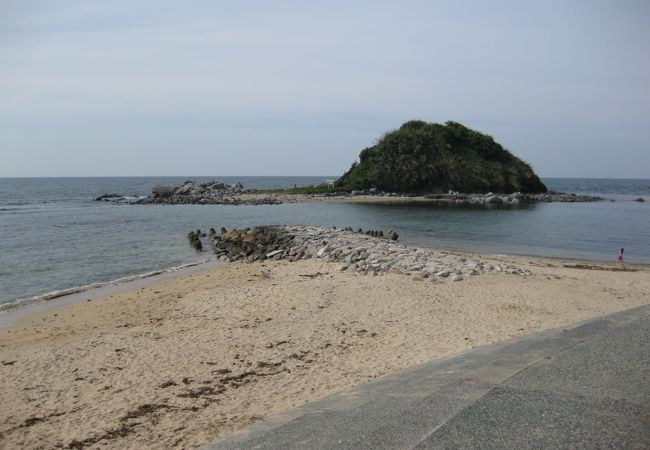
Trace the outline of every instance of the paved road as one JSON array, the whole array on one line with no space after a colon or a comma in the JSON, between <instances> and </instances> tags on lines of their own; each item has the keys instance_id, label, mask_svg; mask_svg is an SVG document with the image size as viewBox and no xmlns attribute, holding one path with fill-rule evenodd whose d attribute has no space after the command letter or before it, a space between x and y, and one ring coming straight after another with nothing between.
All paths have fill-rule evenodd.
<instances>
[{"instance_id":1,"label":"paved road","mask_svg":"<svg viewBox=\"0 0 650 450\"><path fill-rule=\"evenodd\" d=\"M558 449L603 448L650 449L650 305L587 322L567 330L556 330L475 349L467 353L435 362L350 389L276 417L208 446L209 449L242 448L275 449L390 449L399 448L432 449L444 448L507 449L541 448Z\"/></svg>"}]
</instances>

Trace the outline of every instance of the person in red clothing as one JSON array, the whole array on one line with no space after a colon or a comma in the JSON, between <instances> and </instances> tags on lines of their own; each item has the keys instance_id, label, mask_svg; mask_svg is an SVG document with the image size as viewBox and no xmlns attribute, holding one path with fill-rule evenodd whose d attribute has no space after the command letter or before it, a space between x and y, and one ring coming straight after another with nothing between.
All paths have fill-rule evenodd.
<instances>
[{"instance_id":1,"label":"person in red clothing","mask_svg":"<svg viewBox=\"0 0 650 450\"><path fill-rule=\"evenodd\" d=\"M619 255L617 257L617 263L622 264L623 264L623 260L624 248L621 248L620 251Z\"/></svg>"}]
</instances>

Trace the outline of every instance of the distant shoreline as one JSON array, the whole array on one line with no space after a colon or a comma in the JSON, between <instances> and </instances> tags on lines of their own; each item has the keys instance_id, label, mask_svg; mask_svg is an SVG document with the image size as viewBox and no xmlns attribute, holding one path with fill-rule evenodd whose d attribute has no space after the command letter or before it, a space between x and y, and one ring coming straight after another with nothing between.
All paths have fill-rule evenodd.
<instances>
[{"instance_id":1,"label":"distant shoreline","mask_svg":"<svg viewBox=\"0 0 650 450\"><path fill-rule=\"evenodd\" d=\"M152 187L149 195L136 197L118 193L105 193L95 198L95 201L134 204L159 204L238 205L270 205L286 203L369 203L394 204L415 203L425 205L452 204L479 206L517 206L528 203L547 202L595 202L605 200L598 196L582 195L551 191L536 193L524 193L520 192L508 193L462 193L458 192L419 194L411 193L383 192L373 188L365 190L337 190L334 183L281 189L245 189L241 182L230 183L213 180L207 182L187 180L181 184L156 185Z\"/></svg>"}]
</instances>

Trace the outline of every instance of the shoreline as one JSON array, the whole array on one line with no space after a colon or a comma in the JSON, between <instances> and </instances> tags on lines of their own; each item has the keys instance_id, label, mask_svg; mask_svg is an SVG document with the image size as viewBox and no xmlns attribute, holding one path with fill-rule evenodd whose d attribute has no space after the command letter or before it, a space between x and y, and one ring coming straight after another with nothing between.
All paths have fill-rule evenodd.
<instances>
[{"instance_id":1,"label":"shoreline","mask_svg":"<svg viewBox=\"0 0 650 450\"><path fill-rule=\"evenodd\" d=\"M166 279L211 269L213 267L225 264L214 258L210 258L194 262L139 274L127 275L108 282L95 282L85 285L51 291L31 297L21 298L0 305L0 329L13 325L15 321L23 317L67 305L105 297L131 289L155 283Z\"/></svg>"},{"instance_id":2,"label":"shoreline","mask_svg":"<svg viewBox=\"0 0 650 450\"><path fill-rule=\"evenodd\" d=\"M14 408L0 412L0 445L25 448L48 446L100 445L104 448L195 448L267 417L348 387L475 347L570 324L650 302L650 268L633 267L634 271L610 271L616 265L595 265L599 270L567 260L453 252L457 256L505 267L516 265L527 275L492 271L454 283L450 277L432 280L393 271L380 276L368 276L349 270L341 272L339 263L316 257L298 261L274 260L195 267L193 272L175 272L165 279L146 278L89 302L82 300L22 316L14 325L0 329L0 393Z\"/></svg>"},{"instance_id":3,"label":"shoreline","mask_svg":"<svg viewBox=\"0 0 650 450\"><path fill-rule=\"evenodd\" d=\"M227 183L216 181L200 182L187 180L182 184L160 185L153 186L150 194L144 197L127 196L117 193L106 193L95 198L96 202L108 202L134 204L196 204L249 205L275 205L285 203L361 203L447 205L451 204L488 207L501 206L519 206L525 204L544 202L597 202L607 200L602 197L548 190L542 185L543 191L502 193L498 192L463 193L450 190L446 193L437 192L385 192L374 188L362 190L337 190L332 181L329 185L309 186L280 189L245 189L241 182Z\"/></svg>"},{"instance_id":4,"label":"shoreline","mask_svg":"<svg viewBox=\"0 0 650 450\"><path fill-rule=\"evenodd\" d=\"M453 205L468 207L519 207L541 203L575 203L615 201L607 198L584 195L559 193L539 194L444 194L426 194L420 195L398 194L343 194L334 192L330 194L278 193L270 193L250 191L222 194L211 197L146 197L131 201L125 197L110 197L96 201L102 201L138 205L179 205L183 204L202 205L247 205L251 206L289 204L359 204L404 205L445 206Z\"/></svg>"},{"instance_id":5,"label":"shoreline","mask_svg":"<svg viewBox=\"0 0 650 450\"><path fill-rule=\"evenodd\" d=\"M179 277L187 274L204 272L226 263L215 258L211 248L207 253L212 257L181 265L139 274L127 274L115 280L104 282L94 282L87 285L77 286L48 292L31 297L20 298L0 305L0 329L11 326L19 319L29 315L46 311L70 304L102 298L134 288L151 285L166 279ZM569 268L568 264L594 267L590 270L601 270L629 272L650 269L650 263L643 263L633 262L620 267L615 263L602 260L573 258L566 258L519 253L486 253L479 250L470 250L452 247L434 247L408 241L400 242L400 244L410 247L444 252L465 257L530 259L547 264L561 264L565 267Z\"/></svg>"}]
</instances>

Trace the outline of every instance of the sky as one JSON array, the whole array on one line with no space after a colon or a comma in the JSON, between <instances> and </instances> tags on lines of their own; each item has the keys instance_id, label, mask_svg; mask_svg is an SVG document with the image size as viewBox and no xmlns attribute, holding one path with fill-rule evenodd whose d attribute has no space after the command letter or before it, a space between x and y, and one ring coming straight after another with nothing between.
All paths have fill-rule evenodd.
<instances>
[{"instance_id":1,"label":"sky","mask_svg":"<svg viewBox=\"0 0 650 450\"><path fill-rule=\"evenodd\" d=\"M267 175L339 175L349 168L362 149L372 145L386 132L413 118L434 122L456 121L487 134L531 165L541 177L650 178L650 2L644 0L452 1L202 1L70 0L64 1L0 0L0 177L26 176Z\"/></svg>"}]
</instances>

